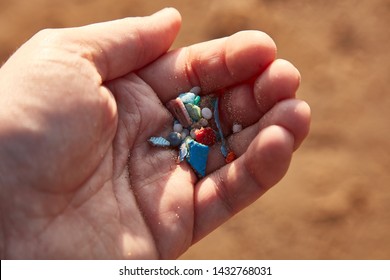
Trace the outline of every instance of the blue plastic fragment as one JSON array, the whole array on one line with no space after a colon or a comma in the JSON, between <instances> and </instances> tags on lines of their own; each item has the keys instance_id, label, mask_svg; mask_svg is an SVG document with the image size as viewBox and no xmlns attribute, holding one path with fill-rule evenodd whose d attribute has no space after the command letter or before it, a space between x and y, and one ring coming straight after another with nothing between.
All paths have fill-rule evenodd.
<instances>
[{"instance_id":1,"label":"blue plastic fragment","mask_svg":"<svg viewBox=\"0 0 390 280\"><path fill-rule=\"evenodd\" d=\"M226 158L229 152L228 153L228 149L227 149L225 144L222 144L220 149L223 156Z\"/></svg>"},{"instance_id":2,"label":"blue plastic fragment","mask_svg":"<svg viewBox=\"0 0 390 280\"><path fill-rule=\"evenodd\" d=\"M206 174L206 168L208 157L209 151L209 147L205 145L199 143L195 141L192 140L188 142L188 153L186 158L188 162L195 171L200 177L204 177Z\"/></svg>"},{"instance_id":3,"label":"blue plastic fragment","mask_svg":"<svg viewBox=\"0 0 390 280\"><path fill-rule=\"evenodd\" d=\"M185 92L187 93L183 93L179 95L179 97L184 104L193 104L196 96L194 93L190 92Z\"/></svg>"},{"instance_id":4,"label":"blue plastic fragment","mask_svg":"<svg viewBox=\"0 0 390 280\"><path fill-rule=\"evenodd\" d=\"M219 117L219 108L218 110L219 104L219 99L217 98L215 102L214 109L214 117L216 125L218 129L219 135L219 137L221 141L221 152L225 159L228 154L228 150L226 146L226 142L222 131L220 122Z\"/></svg>"},{"instance_id":5,"label":"blue plastic fragment","mask_svg":"<svg viewBox=\"0 0 390 280\"><path fill-rule=\"evenodd\" d=\"M152 145L160 147L168 147L170 146L170 142L169 141L162 137L152 137L148 140Z\"/></svg>"}]
</instances>

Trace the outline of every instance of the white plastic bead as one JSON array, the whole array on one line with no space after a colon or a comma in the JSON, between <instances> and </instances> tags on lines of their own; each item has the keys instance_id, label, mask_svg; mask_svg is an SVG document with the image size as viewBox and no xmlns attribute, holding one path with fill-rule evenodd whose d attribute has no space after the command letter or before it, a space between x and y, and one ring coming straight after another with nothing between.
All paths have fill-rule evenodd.
<instances>
[{"instance_id":1,"label":"white plastic bead","mask_svg":"<svg viewBox=\"0 0 390 280\"><path fill-rule=\"evenodd\" d=\"M190 92L195 93L193 94L199 95L201 92L201 88L198 86L194 86L196 87L191 88Z\"/></svg>"},{"instance_id":2,"label":"white plastic bead","mask_svg":"<svg viewBox=\"0 0 390 280\"><path fill-rule=\"evenodd\" d=\"M181 133L182 138L183 140L188 136L189 136L190 133L188 129L183 129Z\"/></svg>"},{"instance_id":3,"label":"white plastic bead","mask_svg":"<svg viewBox=\"0 0 390 280\"><path fill-rule=\"evenodd\" d=\"M208 123L207 119L203 118L202 117L199 121L199 123L202 127L206 127L208 124Z\"/></svg>"},{"instance_id":4,"label":"white plastic bead","mask_svg":"<svg viewBox=\"0 0 390 280\"><path fill-rule=\"evenodd\" d=\"M240 124L234 124L232 128L233 133L237 133L241 131L242 129L242 125Z\"/></svg>"},{"instance_id":5,"label":"white plastic bead","mask_svg":"<svg viewBox=\"0 0 390 280\"><path fill-rule=\"evenodd\" d=\"M212 111L208 108L206 107L201 110L202 117L208 120L212 118Z\"/></svg>"},{"instance_id":6,"label":"white plastic bead","mask_svg":"<svg viewBox=\"0 0 390 280\"><path fill-rule=\"evenodd\" d=\"M190 136L194 139L196 139L196 131L199 129L192 129L190 132Z\"/></svg>"},{"instance_id":7,"label":"white plastic bead","mask_svg":"<svg viewBox=\"0 0 390 280\"><path fill-rule=\"evenodd\" d=\"M175 123L173 127L173 131L179 133L181 133L183 130L183 126L179 123Z\"/></svg>"}]
</instances>

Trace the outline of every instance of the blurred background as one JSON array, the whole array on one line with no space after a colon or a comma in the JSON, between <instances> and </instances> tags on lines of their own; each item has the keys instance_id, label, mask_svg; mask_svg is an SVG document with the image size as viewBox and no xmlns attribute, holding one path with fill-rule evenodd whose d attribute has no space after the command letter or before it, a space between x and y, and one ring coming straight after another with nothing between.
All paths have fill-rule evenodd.
<instances>
[{"instance_id":1,"label":"blurred background","mask_svg":"<svg viewBox=\"0 0 390 280\"><path fill-rule=\"evenodd\" d=\"M40 29L51 27L68 27L109 20L123 17L148 15L166 6L173 6L182 13L183 25L174 47L179 47L228 35L243 29L257 29L267 32L275 41L278 47L278 57L291 61L301 71L302 83L297 96L311 104L313 121L311 132L308 139L296 153L286 177L263 197L204 239L193 246L183 255L181 259L390 259L390 92L388 87L390 64L390 0L345 0L341 1L307 0L175 0L155 1L135 0L0 0L0 64L6 60L20 45Z\"/></svg>"}]
</instances>

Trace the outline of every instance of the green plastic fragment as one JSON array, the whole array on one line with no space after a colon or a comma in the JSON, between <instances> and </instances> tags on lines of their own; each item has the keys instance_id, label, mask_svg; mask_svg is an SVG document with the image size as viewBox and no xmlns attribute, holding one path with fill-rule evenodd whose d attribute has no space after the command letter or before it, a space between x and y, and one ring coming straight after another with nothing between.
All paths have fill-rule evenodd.
<instances>
[{"instance_id":1,"label":"green plastic fragment","mask_svg":"<svg viewBox=\"0 0 390 280\"><path fill-rule=\"evenodd\" d=\"M197 121L201 118L201 111L200 107L197 106L189 103L184 105L188 113L192 120Z\"/></svg>"},{"instance_id":2,"label":"green plastic fragment","mask_svg":"<svg viewBox=\"0 0 390 280\"><path fill-rule=\"evenodd\" d=\"M199 105L200 101L201 101L201 97L200 96L196 96L194 100L194 105Z\"/></svg>"}]
</instances>

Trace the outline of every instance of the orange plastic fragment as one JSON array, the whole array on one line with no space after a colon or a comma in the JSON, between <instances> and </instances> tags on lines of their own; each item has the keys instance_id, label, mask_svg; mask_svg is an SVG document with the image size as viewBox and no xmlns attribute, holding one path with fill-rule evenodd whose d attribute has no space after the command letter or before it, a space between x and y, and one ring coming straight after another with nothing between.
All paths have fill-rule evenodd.
<instances>
[{"instance_id":1,"label":"orange plastic fragment","mask_svg":"<svg viewBox=\"0 0 390 280\"><path fill-rule=\"evenodd\" d=\"M236 156L234 152L230 151L230 153L229 151L226 157L225 160L226 163L230 163L236 159Z\"/></svg>"}]
</instances>

